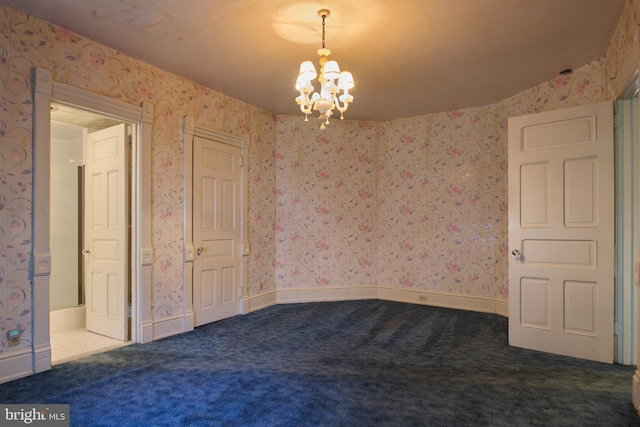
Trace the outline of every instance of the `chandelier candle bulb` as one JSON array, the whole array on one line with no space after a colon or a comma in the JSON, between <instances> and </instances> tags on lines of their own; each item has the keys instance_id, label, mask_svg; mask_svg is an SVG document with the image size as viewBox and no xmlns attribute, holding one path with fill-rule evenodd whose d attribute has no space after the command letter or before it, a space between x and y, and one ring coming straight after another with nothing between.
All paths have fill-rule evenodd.
<instances>
[{"instance_id":1,"label":"chandelier candle bulb","mask_svg":"<svg viewBox=\"0 0 640 427\"><path fill-rule=\"evenodd\" d=\"M354 87L353 75L348 71L341 72L338 64L335 60L328 61L331 51L325 47L325 20L330 14L329 9L322 9L318 11L318 16L322 18L322 48L317 50L319 57L320 72L318 75L312 61L301 62L299 74L296 81L295 87L301 94L295 99L305 117L305 121L308 121L308 115L314 110L319 112L319 119L323 121L320 128L324 129L336 108L340 113L340 120L344 119L344 113L354 98L348 91ZM314 91L311 81L317 77L320 85L320 93Z\"/></svg>"}]
</instances>

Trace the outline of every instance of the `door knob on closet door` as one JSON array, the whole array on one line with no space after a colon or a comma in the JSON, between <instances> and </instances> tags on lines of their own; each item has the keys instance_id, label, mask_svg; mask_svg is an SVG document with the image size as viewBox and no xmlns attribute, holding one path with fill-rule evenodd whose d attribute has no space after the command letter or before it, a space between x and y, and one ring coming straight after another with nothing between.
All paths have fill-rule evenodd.
<instances>
[{"instance_id":1,"label":"door knob on closet door","mask_svg":"<svg viewBox=\"0 0 640 427\"><path fill-rule=\"evenodd\" d=\"M86 255L90 254L90 250L86 249L82 249L82 255Z\"/></svg>"},{"instance_id":2,"label":"door knob on closet door","mask_svg":"<svg viewBox=\"0 0 640 427\"><path fill-rule=\"evenodd\" d=\"M203 247L200 247L196 249L196 255L198 256L202 255L203 251Z\"/></svg>"},{"instance_id":3,"label":"door knob on closet door","mask_svg":"<svg viewBox=\"0 0 640 427\"><path fill-rule=\"evenodd\" d=\"M512 256L513 254L517 262L522 260L522 254L518 249L514 249L512 252Z\"/></svg>"}]
</instances>

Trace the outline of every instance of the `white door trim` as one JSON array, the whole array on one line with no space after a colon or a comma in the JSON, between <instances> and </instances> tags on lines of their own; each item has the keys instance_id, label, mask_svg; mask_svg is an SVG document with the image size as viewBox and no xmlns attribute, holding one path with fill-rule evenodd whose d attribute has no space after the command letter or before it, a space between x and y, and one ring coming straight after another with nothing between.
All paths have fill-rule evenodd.
<instances>
[{"instance_id":1,"label":"white door trim","mask_svg":"<svg viewBox=\"0 0 640 427\"><path fill-rule=\"evenodd\" d=\"M151 232L151 134L153 115L153 105L146 103L136 106L62 83L54 82L50 71L43 68L34 68L34 125L33 144L34 156L33 208L33 262L32 269L34 278L33 299L33 373L40 372L51 368L51 356L49 326L49 283L51 270L49 246L49 213L50 197L49 193L50 155L50 105L52 100L62 103L98 112L134 123L132 170L132 319L132 340L136 342L147 342L153 339L151 307L151 271L152 259Z\"/></svg>"},{"instance_id":2,"label":"white door trim","mask_svg":"<svg viewBox=\"0 0 640 427\"><path fill-rule=\"evenodd\" d=\"M634 179L637 175L637 152L638 140L637 129L633 129L632 122L638 120L638 97L632 99L618 100L616 104L616 175L617 179L616 188L616 277L616 332L617 336L616 351L616 362L626 365L634 365L637 360L637 320L637 292L633 277L634 267L634 255L637 250L637 236L632 233L636 228L638 207L637 203L638 195L634 190L635 184Z\"/></svg>"},{"instance_id":3,"label":"white door trim","mask_svg":"<svg viewBox=\"0 0 640 427\"><path fill-rule=\"evenodd\" d=\"M242 244L242 253L240 313L245 314L249 312L247 283L248 265L248 258L250 251L247 229L248 207L248 174L246 165L247 153L247 145L243 138L218 131L196 126L193 116L185 116L183 120L183 140L184 166L183 172L184 204L183 232L184 236L184 276L185 280L184 289L184 331L193 330L195 323L195 318L193 308L193 264L195 257L195 248L193 240L193 145L194 137L197 136L215 141L235 147L240 148L245 164L241 169L241 223L240 228Z\"/></svg>"}]
</instances>

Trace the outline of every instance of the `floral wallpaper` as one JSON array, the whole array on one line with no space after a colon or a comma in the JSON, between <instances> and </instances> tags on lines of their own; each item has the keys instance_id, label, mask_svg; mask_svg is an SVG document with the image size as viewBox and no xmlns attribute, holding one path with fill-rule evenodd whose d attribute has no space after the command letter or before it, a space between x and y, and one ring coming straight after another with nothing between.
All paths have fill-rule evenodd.
<instances>
[{"instance_id":1,"label":"floral wallpaper","mask_svg":"<svg viewBox=\"0 0 640 427\"><path fill-rule=\"evenodd\" d=\"M305 288L316 287L375 286L377 282L376 266L377 230L377 128L376 123L334 120L323 132L316 121L305 122L299 117L279 117L277 121L276 164L277 173L276 184L276 288Z\"/></svg>"},{"instance_id":2,"label":"floral wallpaper","mask_svg":"<svg viewBox=\"0 0 640 427\"><path fill-rule=\"evenodd\" d=\"M249 240L253 243L254 253L250 262L249 287L252 293L274 289L275 242L273 234L275 219L274 189L275 185L274 153L275 149L275 122L271 114L141 62L59 27L0 5L0 163L0 318L0 353L7 346L5 328L17 325L24 330L22 347L29 345L31 333L31 279L28 267L31 249L32 133L31 68L40 66L51 70L55 80L134 104L147 101L154 105L154 118L152 140L152 241L154 253L152 279L153 319L182 314L184 293L182 213L183 209L183 185L182 121L185 115L192 115L199 125L244 137L249 144L250 208Z\"/></svg>"},{"instance_id":3,"label":"floral wallpaper","mask_svg":"<svg viewBox=\"0 0 640 427\"><path fill-rule=\"evenodd\" d=\"M605 100L606 70L604 58L576 69L571 75L560 76L496 104L379 123L334 120L323 134L314 123L304 123L301 118L279 117L277 122L276 253L276 289L374 285L508 300L508 243L507 122L509 117Z\"/></svg>"},{"instance_id":4,"label":"floral wallpaper","mask_svg":"<svg viewBox=\"0 0 640 427\"><path fill-rule=\"evenodd\" d=\"M607 75L613 82L619 75L619 71L624 61L627 56L638 58L640 46L638 46L638 27L640 23L640 0L627 0L622 12L617 26L612 36L610 46L606 53L607 63ZM620 76L625 79L629 76Z\"/></svg>"},{"instance_id":5,"label":"floral wallpaper","mask_svg":"<svg viewBox=\"0 0 640 427\"><path fill-rule=\"evenodd\" d=\"M496 288L505 278L497 264L504 260L499 251L501 243L505 241L504 229L506 196L506 168L504 162L506 152L503 142L499 138L502 132L492 108L484 107L436 114L384 124L384 137L381 142L379 242L378 259L379 281L381 285L477 296L496 297Z\"/></svg>"},{"instance_id":6,"label":"floral wallpaper","mask_svg":"<svg viewBox=\"0 0 640 427\"><path fill-rule=\"evenodd\" d=\"M301 117L274 116L254 107L151 66L41 20L0 5L0 236L0 353L6 349L6 328L17 324L24 329L23 346L29 346L31 314L31 278L30 271L32 195L32 117L30 69L37 66L52 70L55 80L135 104L149 100L154 106L152 144L153 316L158 319L181 314L184 286L182 252L182 117L191 114L200 125L241 136L249 143L249 241L252 250L249 261L249 295L255 295L280 289L380 286L431 291L508 300L507 266L507 121L509 117L604 100L607 96L607 63L600 58L575 70L572 74L557 77L495 104L380 123L335 120L322 132L315 121L305 123ZM638 0L630 1L611 43L619 59L630 46L620 35L636 15Z\"/></svg>"}]
</instances>

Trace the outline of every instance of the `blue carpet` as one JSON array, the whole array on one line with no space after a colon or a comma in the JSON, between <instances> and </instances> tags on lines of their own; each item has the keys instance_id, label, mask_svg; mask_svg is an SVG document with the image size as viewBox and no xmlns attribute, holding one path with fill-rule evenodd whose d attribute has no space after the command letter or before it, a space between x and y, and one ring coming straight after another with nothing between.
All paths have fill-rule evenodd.
<instances>
[{"instance_id":1,"label":"blue carpet","mask_svg":"<svg viewBox=\"0 0 640 427\"><path fill-rule=\"evenodd\" d=\"M640 426L630 398L634 367L603 364L508 347L508 319L495 315L375 300L281 305L207 325L188 333L142 345L136 344L61 365L47 372L0 385L0 403L70 403L72 426Z\"/></svg>"}]
</instances>

